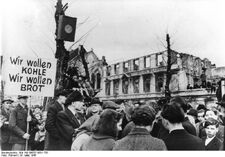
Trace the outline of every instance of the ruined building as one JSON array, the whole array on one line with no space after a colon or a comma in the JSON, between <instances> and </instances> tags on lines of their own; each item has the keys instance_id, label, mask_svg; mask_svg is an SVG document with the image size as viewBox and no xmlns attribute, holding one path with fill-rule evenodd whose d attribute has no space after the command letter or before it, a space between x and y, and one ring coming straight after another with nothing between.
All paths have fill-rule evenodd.
<instances>
[{"instance_id":1,"label":"ruined building","mask_svg":"<svg viewBox=\"0 0 225 157\"><path fill-rule=\"evenodd\" d=\"M103 67L103 71L101 85L101 93L99 96L104 100L108 99L113 100L137 100L156 99L164 96L164 89L166 81L167 57L167 51L162 51L164 52L160 52L136 58L106 66ZM203 95L204 98L202 100L209 96L212 96L212 94L208 92L207 88L211 88L211 84L210 80L212 76L211 71L212 66L211 62L207 59L203 59L203 60L198 57L183 53L179 53L175 51L172 51L172 65L171 69L172 78L170 84L170 90L172 91L172 95L178 94L184 96L193 98L194 96L199 97L199 95Z\"/></svg>"},{"instance_id":2,"label":"ruined building","mask_svg":"<svg viewBox=\"0 0 225 157\"><path fill-rule=\"evenodd\" d=\"M96 89L101 89L97 96L104 101L105 100L125 100L136 101L153 99L155 100L163 96L164 96L164 90L166 79L167 57L167 51L159 52L136 58L131 59L121 62L116 63L111 65L104 64L105 59L99 60L93 51L91 51L86 54L86 59L88 63L88 66L92 87ZM212 75L211 71L212 67L214 67L208 59L201 59L198 57L183 53L179 53L175 51L172 51L172 65L171 70L172 78L170 84L170 89L172 92L172 96L178 94L192 100L196 98L203 103L206 98L213 97L214 101L215 93L211 92L206 88L210 88ZM70 64L77 62L75 58L70 60Z\"/></svg>"}]
</instances>

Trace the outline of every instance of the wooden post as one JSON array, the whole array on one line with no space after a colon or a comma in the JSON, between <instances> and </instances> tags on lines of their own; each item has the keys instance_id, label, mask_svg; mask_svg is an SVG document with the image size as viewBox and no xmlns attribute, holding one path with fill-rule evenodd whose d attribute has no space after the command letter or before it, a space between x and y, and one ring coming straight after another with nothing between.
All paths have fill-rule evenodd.
<instances>
[{"instance_id":1,"label":"wooden post","mask_svg":"<svg viewBox=\"0 0 225 157\"><path fill-rule=\"evenodd\" d=\"M56 78L55 91L63 88L62 81L63 83L63 75L67 66L67 62L65 65L65 58L68 57L68 50L67 52L64 46L64 41L59 39L57 39L58 26L59 22L59 17L60 15L64 15L64 11L67 10L63 8L67 7L67 5L64 6L62 4L62 0L57 0L56 7L55 15L56 29L55 33L56 37L56 49L55 58L57 59L57 63Z\"/></svg>"},{"instance_id":2,"label":"wooden post","mask_svg":"<svg viewBox=\"0 0 225 157\"><path fill-rule=\"evenodd\" d=\"M171 54L170 43L170 39L169 34L166 35L167 47L168 57L167 64L166 79L165 92L165 96L167 100L170 100L171 96L171 92L169 88L169 86L172 74L171 73Z\"/></svg>"},{"instance_id":3,"label":"wooden post","mask_svg":"<svg viewBox=\"0 0 225 157\"><path fill-rule=\"evenodd\" d=\"M28 106L28 110L27 117L30 116L30 112L31 102L31 97L30 95L30 100ZM26 139L26 143L25 148L26 152L28 149L28 141L30 140ZM29 123L27 120L27 128L26 133L30 134L29 133Z\"/></svg>"}]
</instances>

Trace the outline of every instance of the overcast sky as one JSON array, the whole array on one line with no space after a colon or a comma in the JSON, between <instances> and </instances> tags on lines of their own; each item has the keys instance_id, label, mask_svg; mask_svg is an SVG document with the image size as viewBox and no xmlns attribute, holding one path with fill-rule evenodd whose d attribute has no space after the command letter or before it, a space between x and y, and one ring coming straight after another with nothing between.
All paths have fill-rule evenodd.
<instances>
[{"instance_id":1,"label":"overcast sky","mask_svg":"<svg viewBox=\"0 0 225 157\"><path fill-rule=\"evenodd\" d=\"M82 38L80 42L73 47L75 49L78 44L83 44L88 51L92 48L99 58L104 55L109 63L113 63L120 61L142 56L164 50L166 45L166 33L169 33L171 37L172 49L176 50L180 52L187 53L203 58L207 58L218 66L225 66L225 22L224 17L225 13L224 4L224 0L112 0L62 0L63 4L69 3L66 15L78 18L77 31L76 30L75 40L79 40L82 35L94 28L86 38ZM6 0L1 2L1 9L2 13L1 26L2 33L1 37L2 48L0 53L19 55L28 55L33 57L38 56L38 57L53 58L55 51L55 43L54 36L55 28L54 13L56 0ZM66 47L68 48L74 43L70 42L66 42Z\"/></svg>"}]
</instances>

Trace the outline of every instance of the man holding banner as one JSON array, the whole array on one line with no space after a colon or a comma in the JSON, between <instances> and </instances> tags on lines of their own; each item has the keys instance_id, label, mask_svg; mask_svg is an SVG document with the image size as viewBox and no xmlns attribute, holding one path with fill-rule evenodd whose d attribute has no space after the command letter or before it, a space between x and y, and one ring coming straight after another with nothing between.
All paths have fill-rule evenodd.
<instances>
[{"instance_id":1,"label":"man holding banner","mask_svg":"<svg viewBox=\"0 0 225 157\"><path fill-rule=\"evenodd\" d=\"M31 117L32 113L28 115L28 111L27 102L28 96L18 96L19 103L18 104L15 109L11 112L9 120L9 126L12 130L12 133L8 142L12 144L12 150L17 151L24 151L26 148L26 142L29 140L30 136L29 132L27 132L27 127L28 122L32 125L34 126L35 125L38 123L37 120Z\"/></svg>"}]
</instances>

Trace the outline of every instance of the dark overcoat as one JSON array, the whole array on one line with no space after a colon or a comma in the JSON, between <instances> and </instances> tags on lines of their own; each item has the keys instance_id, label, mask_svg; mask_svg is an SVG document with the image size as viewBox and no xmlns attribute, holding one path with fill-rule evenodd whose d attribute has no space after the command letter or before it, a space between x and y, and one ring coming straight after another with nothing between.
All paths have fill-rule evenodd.
<instances>
[{"instance_id":1,"label":"dark overcoat","mask_svg":"<svg viewBox=\"0 0 225 157\"><path fill-rule=\"evenodd\" d=\"M168 150L205 150L205 146L204 145L203 140L196 136L192 135L185 130L183 129L179 129L181 130L175 130L171 131L167 137L167 138L164 139L164 141Z\"/></svg>"},{"instance_id":2,"label":"dark overcoat","mask_svg":"<svg viewBox=\"0 0 225 157\"><path fill-rule=\"evenodd\" d=\"M1 128L1 134L0 132L1 136L1 144L6 143L10 142L9 141L10 136L11 132L10 127L9 129L9 125L4 123ZM5 117L7 122L9 122L9 118L10 114L9 112L6 112L2 107L1 111L1 115Z\"/></svg>"},{"instance_id":3,"label":"dark overcoat","mask_svg":"<svg viewBox=\"0 0 225 157\"><path fill-rule=\"evenodd\" d=\"M26 133L27 129L27 119L28 109L26 107L24 108L19 104L18 104L15 109L14 108L10 114L9 121L9 126L12 132L10 136L9 143L14 144L25 144L26 142L26 141L22 136ZM30 127L29 125L30 131L35 125L39 124L38 123L37 119L35 119L31 111L30 114L32 118L31 122L29 123Z\"/></svg>"},{"instance_id":4,"label":"dark overcoat","mask_svg":"<svg viewBox=\"0 0 225 157\"><path fill-rule=\"evenodd\" d=\"M71 150L71 148L73 136L75 136L75 129L79 128L80 124L74 114L67 108L66 107L65 111L60 111L57 115L57 120L56 125L59 132L60 139L59 150Z\"/></svg>"},{"instance_id":5,"label":"dark overcoat","mask_svg":"<svg viewBox=\"0 0 225 157\"><path fill-rule=\"evenodd\" d=\"M48 141L47 150L58 150L60 141L59 134L58 130L56 126L56 120L58 112L62 111L63 109L61 105L56 101L55 103L50 106L48 110L46 122L45 127L48 133L47 132L48 136L47 135L48 139L47 139Z\"/></svg>"},{"instance_id":6,"label":"dark overcoat","mask_svg":"<svg viewBox=\"0 0 225 157\"><path fill-rule=\"evenodd\" d=\"M215 137L211 140L213 141L211 141L205 146L206 148L206 150L220 150L220 149L222 146L222 141L218 139L220 138L216 137ZM204 136L203 140L205 144L205 142L206 138Z\"/></svg>"},{"instance_id":7,"label":"dark overcoat","mask_svg":"<svg viewBox=\"0 0 225 157\"><path fill-rule=\"evenodd\" d=\"M188 117L185 117L185 119L183 123L182 121L182 125L187 132L195 136L197 136L197 134L195 126L189 121Z\"/></svg>"}]
</instances>

